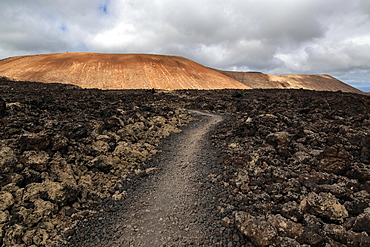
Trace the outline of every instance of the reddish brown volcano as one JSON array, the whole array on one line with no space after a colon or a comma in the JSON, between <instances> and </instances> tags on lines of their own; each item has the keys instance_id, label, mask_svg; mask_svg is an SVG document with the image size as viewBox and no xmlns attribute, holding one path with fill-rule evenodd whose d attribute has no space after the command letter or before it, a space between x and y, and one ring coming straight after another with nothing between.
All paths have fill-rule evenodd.
<instances>
[{"instance_id":1,"label":"reddish brown volcano","mask_svg":"<svg viewBox=\"0 0 370 247\"><path fill-rule=\"evenodd\" d=\"M165 89L169 90L182 89L247 89L256 88L299 89L299 88L322 91L339 91L364 94L363 92L327 75L286 75L282 76L248 72L239 72L215 70L208 68L186 58L175 56L140 54L111 54L89 53L58 53L39 55L14 57L6 59L0 61L0 76L4 76L14 80L25 81L34 81L50 83L54 82L74 84L84 88L115 89Z\"/></svg>"},{"instance_id":2,"label":"reddish brown volcano","mask_svg":"<svg viewBox=\"0 0 370 247\"><path fill-rule=\"evenodd\" d=\"M29 81L67 83L74 84L84 88L117 89L167 89L171 90L178 89L222 89L226 88L235 89L249 89L251 88L225 75L182 57L157 55L133 54L109 54L87 53L60 53L58 54L49 54L8 58L0 61L0 75L14 80Z\"/></svg>"},{"instance_id":3,"label":"reddish brown volcano","mask_svg":"<svg viewBox=\"0 0 370 247\"><path fill-rule=\"evenodd\" d=\"M274 88L281 89L305 89L321 91L338 91L356 93L360 94L364 94L363 92L338 80L331 76L327 75L272 75L255 72L241 72L227 71L217 70L217 71L234 79L248 86L253 88L268 89Z\"/></svg>"}]
</instances>

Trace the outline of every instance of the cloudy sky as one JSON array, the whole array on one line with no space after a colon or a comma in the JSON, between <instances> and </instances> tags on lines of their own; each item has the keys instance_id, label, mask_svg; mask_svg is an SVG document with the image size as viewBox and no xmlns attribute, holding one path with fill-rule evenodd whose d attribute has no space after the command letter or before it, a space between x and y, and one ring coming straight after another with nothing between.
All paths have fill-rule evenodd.
<instances>
[{"instance_id":1,"label":"cloudy sky","mask_svg":"<svg viewBox=\"0 0 370 247\"><path fill-rule=\"evenodd\" d=\"M13 0L0 0L0 59L12 56L45 53L81 51L119 53L149 53L178 55L186 57L206 66L222 69L246 71L259 71L272 74L329 74L351 85L366 91L370 91L370 0L201 0Z\"/></svg>"}]
</instances>

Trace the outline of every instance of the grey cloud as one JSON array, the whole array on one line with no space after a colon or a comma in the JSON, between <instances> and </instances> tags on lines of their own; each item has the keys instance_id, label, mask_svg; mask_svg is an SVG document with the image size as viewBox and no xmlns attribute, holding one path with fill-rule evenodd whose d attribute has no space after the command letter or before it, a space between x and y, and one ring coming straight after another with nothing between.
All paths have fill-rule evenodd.
<instances>
[{"instance_id":1,"label":"grey cloud","mask_svg":"<svg viewBox=\"0 0 370 247\"><path fill-rule=\"evenodd\" d=\"M0 1L0 57L43 52L75 51L156 53L178 55L192 59L207 66L224 69L247 70L257 70L268 73L284 74L289 73L332 73L347 79L341 71L345 71L346 75L355 70L361 70L362 79L370 75L370 60L368 51L370 43L370 3L366 0L301 0L263 0L159 0L155 1L137 0L57 0L53 1L43 0L28 1L22 0Z\"/></svg>"},{"instance_id":2,"label":"grey cloud","mask_svg":"<svg viewBox=\"0 0 370 247\"><path fill-rule=\"evenodd\" d=\"M329 72L338 70L347 71L355 69L370 69L370 45L350 45L337 46L321 48L323 47L312 47L307 50L309 61L311 64L312 70L319 68L324 72L330 73Z\"/></svg>"},{"instance_id":3,"label":"grey cloud","mask_svg":"<svg viewBox=\"0 0 370 247\"><path fill-rule=\"evenodd\" d=\"M6 2L0 2L0 24L1 31L0 44L0 53L3 57L7 56L48 52L55 52L71 50L80 46L84 38L88 37L87 33L93 33L98 31L97 27L103 26L98 18L99 14L97 6L99 1L59 1L61 0L53 1L39 0L33 1L13 0Z\"/></svg>"}]
</instances>

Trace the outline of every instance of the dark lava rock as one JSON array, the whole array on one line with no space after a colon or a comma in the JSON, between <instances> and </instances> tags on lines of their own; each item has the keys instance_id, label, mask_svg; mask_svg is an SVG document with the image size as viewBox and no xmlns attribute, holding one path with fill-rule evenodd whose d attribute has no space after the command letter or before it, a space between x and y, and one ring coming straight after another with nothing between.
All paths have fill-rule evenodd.
<instances>
[{"instance_id":1,"label":"dark lava rock","mask_svg":"<svg viewBox=\"0 0 370 247\"><path fill-rule=\"evenodd\" d=\"M45 150L50 145L51 141L49 136L44 134L38 133L36 134L31 134L23 135L19 137L18 144L22 151L23 150Z\"/></svg>"},{"instance_id":2,"label":"dark lava rock","mask_svg":"<svg viewBox=\"0 0 370 247\"><path fill-rule=\"evenodd\" d=\"M5 101L1 98L0 99L0 117L1 117L5 116L6 112L6 105Z\"/></svg>"},{"instance_id":3,"label":"dark lava rock","mask_svg":"<svg viewBox=\"0 0 370 247\"><path fill-rule=\"evenodd\" d=\"M359 215L356 219L352 227L352 230L356 232L365 232L370 235L370 212L368 213L364 213Z\"/></svg>"},{"instance_id":4,"label":"dark lava rock","mask_svg":"<svg viewBox=\"0 0 370 247\"><path fill-rule=\"evenodd\" d=\"M318 194L311 192L301 201L300 208L302 212L307 212L323 219L324 220L333 221L343 223L344 219L348 217L348 212L344 206L339 203L338 199L334 196L330 194L321 192L323 193Z\"/></svg>"},{"instance_id":5,"label":"dark lava rock","mask_svg":"<svg viewBox=\"0 0 370 247\"><path fill-rule=\"evenodd\" d=\"M85 90L68 85L0 80L0 118L0 191L2 207L0 211L0 242L4 246L49 246L68 245L67 235L77 230L71 226L97 213L95 204L123 199L129 186L136 186L149 176L146 165L149 159L157 152L156 148L162 138L179 131L179 127L191 120L185 108L192 109L208 110L227 115L226 120L212 132L212 141L221 159L223 169L210 178L210 184L219 184L226 190L221 195L215 195L219 210L218 218L225 220L216 223L225 228L225 243L232 243L235 238L239 246L370 246L369 233L370 183L370 96L336 92L319 92L304 90L214 90L210 91L184 90L166 92L141 90ZM108 203L104 209L114 211L113 203ZM231 229L237 230L239 235L226 233Z\"/></svg>"},{"instance_id":6,"label":"dark lava rock","mask_svg":"<svg viewBox=\"0 0 370 247\"><path fill-rule=\"evenodd\" d=\"M263 90L259 91L253 90L244 92L231 100L226 111L231 113L230 120L226 122L213 134L215 143L226 156L224 160L226 172L222 179L230 191L229 198L235 198L235 210L242 213L236 214L237 227L246 236L246 241L255 246L275 245L280 246L299 246L305 244L313 246L368 246L368 234L365 222L369 222L366 213L370 205L369 191L368 140L370 125L370 98L339 93L311 92L304 90L291 91ZM267 223L268 215L279 215L280 222L294 222L302 230L289 235L283 230L277 230L279 224L275 223L276 232L271 229L272 220ZM366 107L350 106L351 99ZM236 181L247 174L241 187ZM247 222L255 226L253 230L247 227ZM257 239L252 234L266 235ZM240 220L242 214L246 219Z\"/></svg>"},{"instance_id":7,"label":"dark lava rock","mask_svg":"<svg viewBox=\"0 0 370 247\"><path fill-rule=\"evenodd\" d=\"M251 242L257 246L268 246L272 244L274 240L278 233L278 231L275 226L264 217L260 216L261 217L255 217L250 215L243 212L237 212L235 215L235 219L238 227L241 232L251 240Z\"/></svg>"}]
</instances>

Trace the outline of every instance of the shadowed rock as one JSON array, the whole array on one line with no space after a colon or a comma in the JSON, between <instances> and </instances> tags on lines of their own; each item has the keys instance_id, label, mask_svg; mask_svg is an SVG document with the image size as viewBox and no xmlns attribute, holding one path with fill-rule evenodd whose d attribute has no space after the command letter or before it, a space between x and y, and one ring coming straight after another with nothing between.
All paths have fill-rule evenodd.
<instances>
[{"instance_id":1,"label":"shadowed rock","mask_svg":"<svg viewBox=\"0 0 370 247\"><path fill-rule=\"evenodd\" d=\"M1 98L0 99L0 117L3 117L5 115L6 111L6 105L5 101Z\"/></svg>"}]
</instances>

